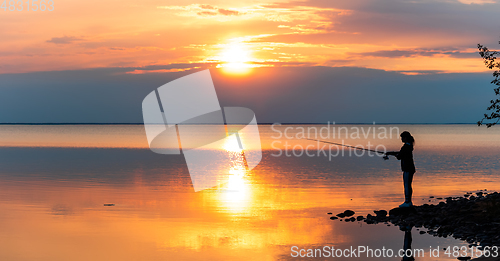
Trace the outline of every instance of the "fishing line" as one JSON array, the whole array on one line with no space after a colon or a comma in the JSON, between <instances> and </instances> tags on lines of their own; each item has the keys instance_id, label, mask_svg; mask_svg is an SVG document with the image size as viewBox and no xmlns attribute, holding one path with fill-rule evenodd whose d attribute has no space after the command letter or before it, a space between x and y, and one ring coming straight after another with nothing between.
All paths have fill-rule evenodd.
<instances>
[{"instance_id":1,"label":"fishing line","mask_svg":"<svg viewBox=\"0 0 500 261\"><path fill-rule=\"evenodd\" d=\"M382 152L380 151L363 148L358 147L349 145L332 142L320 140L305 138L303 138L303 139L320 142L342 146L356 149L361 150L369 151L385 155L383 157L386 161L388 158L388 156L384 154L386 154L386 152Z\"/></svg>"}]
</instances>

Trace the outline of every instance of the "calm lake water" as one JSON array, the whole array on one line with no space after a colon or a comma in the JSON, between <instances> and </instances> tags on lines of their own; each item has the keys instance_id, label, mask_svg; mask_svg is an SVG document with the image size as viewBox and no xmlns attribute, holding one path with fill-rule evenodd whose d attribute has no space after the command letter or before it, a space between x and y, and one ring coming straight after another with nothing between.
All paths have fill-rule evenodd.
<instances>
[{"instance_id":1,"label":"calm lake water","mask_svg":"<svg viewBox=\"0 0 500 261\"><path fill-rule=\"evenodd\" d=\"M0 125L0 260L220 260L294 260L292 248L303 249L333 247L337 249L364 246L374 249L402 249L405 234L398 227L382 224L370 225L360 222L349 223L329 220L328 212L338 213L350 208L360 215L373 214L373 210L394 208L403 201L402 177L399 162L393 158L385 162L380 157L366 154L357 156L347 149L331 158L321 152L317 154L318 144L301 138L302 131L326 128L338 131L341 125L307 125L259 126L263 153L262 160L257 167L234 177L233 182L195 194L183 155L159 155L149 150L143 125ZM348 129L339 136L323 132L324 140L360 146L381 145L377 149L399 150L401 143L397 134L404 130L410 131L416 139L414 155L417 171L414 180L414 204L440 202L429 197L461 196L466 192L485 189L500 191L500 127L487 128L470 125L342 125ZM440 258L429 256L428 248L468 245L450 238L436 238L412 228L413 249L425 249L425 256L415 260L457 260L440 251ZM397 127L391 135L384 136L381 128ZM336 260L370 260L364 258L336 258ZM402 260L399 256L372 260ZM322 257L317 260L335 259ZM311 156L305 155L305 147Z\"/></svg>"}]
</instances>

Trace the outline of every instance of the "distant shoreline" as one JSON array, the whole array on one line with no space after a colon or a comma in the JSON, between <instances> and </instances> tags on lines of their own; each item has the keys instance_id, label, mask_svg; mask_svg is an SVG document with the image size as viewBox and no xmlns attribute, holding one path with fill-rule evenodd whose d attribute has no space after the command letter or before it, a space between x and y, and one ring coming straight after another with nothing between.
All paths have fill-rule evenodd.
<instances>
[{"instance_id":1,"label":"distant shoreline","mask_svg":"<svg viewBox=\"0 0 500 261\"><path fill-rule=\"evenodd\" d=\"M0 125L144 125L144 123L0 123ZM335 123L335 125L477 125L477 123L374 123ZM282 125L325 125L328 123L279 123ZM258 123L258 125L271 125L275 123ZM211 124L191 124L194 125L213 125Z\"/></svg>"}]
</instances>

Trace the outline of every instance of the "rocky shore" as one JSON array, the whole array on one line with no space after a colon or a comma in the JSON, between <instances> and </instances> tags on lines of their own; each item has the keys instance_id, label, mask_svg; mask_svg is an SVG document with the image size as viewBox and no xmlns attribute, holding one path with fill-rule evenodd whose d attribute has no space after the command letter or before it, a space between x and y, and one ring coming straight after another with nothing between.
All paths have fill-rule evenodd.
<instances>
[{"instance_id":1,"label":"rocky shore","mask_svg":"<svg viewBox=\"0 0 500 261\"><path fill-rule=\"evenodd\" d=\"M442 237L446 237L450 236L467 242L471 245L483 247L488 246L500 246L500 193L494 192L481 191L474 193L467 193L463 196L457 197L449 197L436 204L425 204L408 208L395 208L389 211L383 210L375 210L374 215L370 214L366 216L355 216L355 212L350 209L329 218L333 220L339 220L345 222L353 222L357 221L369 224L390 223L397 226L414 227L419 228L421 234L427 233L434 236Z\"/></svg>"}]
</instances>

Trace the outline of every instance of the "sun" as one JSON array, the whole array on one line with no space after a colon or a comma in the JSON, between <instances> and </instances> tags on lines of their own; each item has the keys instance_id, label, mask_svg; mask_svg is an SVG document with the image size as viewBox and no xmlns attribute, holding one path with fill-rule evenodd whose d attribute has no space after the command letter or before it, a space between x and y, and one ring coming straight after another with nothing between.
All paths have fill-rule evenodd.
<instances>
[{"instance_id":1,"label":"sun","mask_svg":"<svg viewBox=\"0 0 500 261\"><path fill-rule=\"evenodd\" d=\"M225 46L220 55L219 60L223 63L218 67L222 67L226 72L235 73L245 73L249 71L252 66L249 62L253 61L252 60L251 55L251 51L244 44L240 43L230 43Z\"/></svg>"}]
</instances>

